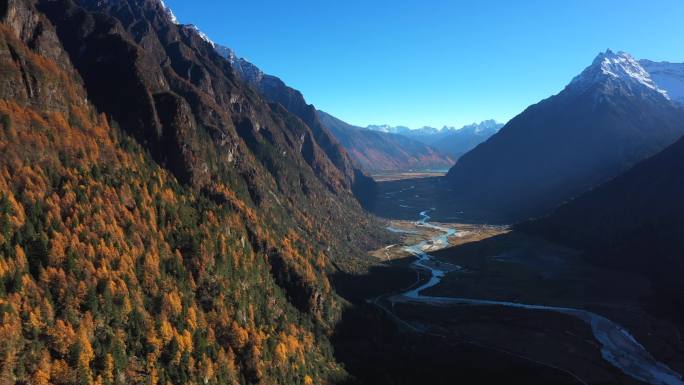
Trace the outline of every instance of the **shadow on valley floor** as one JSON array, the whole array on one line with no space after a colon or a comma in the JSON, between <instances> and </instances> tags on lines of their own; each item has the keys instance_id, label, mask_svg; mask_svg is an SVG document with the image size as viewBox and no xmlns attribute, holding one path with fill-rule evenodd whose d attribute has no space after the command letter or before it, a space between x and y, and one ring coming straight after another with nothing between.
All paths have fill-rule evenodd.
<instances>
[{"instance_id":1,"label":"shadow on valley floor","mask_svg":"<svg viewBox=\"0 0 684 385\"><path fill-rule=\"evenodd\" d=\"M437 260L462 266L464 270L447 274L438 285L426 291L426 295L456 297L584 309L604 316L628 330L647 351L679 373L684 372L684 342L681 337L681 324L671 313L675 308L660 288L660 284L641 272L630 269L594 263L594 257L518 231L512 231L491 238L438 251L432 254ZM513 318L505 323L499 314L494 324L505 327L497 329L509 330L506 338L492 339L492 330L483 325L494 320L484 307L476 311L453 308L448 310L414 313L419 317L438 320L449 320L438 326L450 330L457 330L487 343L494 343L511 351L524 351L531 357L544 358L545 362L560 364L592 383L607 376L615 376L622 384L633 380L607 366L595 346L595 338L576 338L587 331L586 325L575 324L553 314L525 311L530 319L535 318L541 320L521 323ZM551 349L537 337L542 335L561 349ZM506 317L514 317L514 310L506 312ZM594 363L595 367L588 367L587 363ZM521 337L526 335L526 339L516 342ZM524 330L533 330L532 335Z\"/></svg>"},{"instance_id":2,"label":"shadow on valley floor","mask_svg":"<svg viewBox=\"0 0 684 385\"><path fill-rule=\"evenodd\" d=\"M432 255L438 260L462 266L462 271L447 274L438 285L427 290L425 295L472 298L578 308L601 314L629 330L643 346L657 358L680 373L684 373L684 341L682 337L682 307L677 305L681 302L682 284L669 284L664 288L663 280L658 280L642 271L623 266L618 266L596 263L597 257L576 251L519 231L511 232L479 241L437 251Z\"/></svg>"},{"instance_id":3,"label":"shadow on valley floor","mask_svg":"<svg viewBox=\"0 0 684 385\"><path fill-rule=\"evenodd\" d=\"M421 303L393 302L388 298L428 278L426 273L421 277L410 267L411 257L387 262L360 276L337 274L332 279L339 293L353 304L346 309L333 337L336 358L363 384L564 384L568 383L633 385L641 383L612 365L602 357L601 347L587 323L566 314L493 305L459 305L437 306ZM467 236L449 240L455 246L430 253L434 261L463 267L446 273L438 284L425 290L424 295L583 309L606 317L626 329L659 361L680 373L684 373L684 342L681 337L676 303L657 280L637 270L597 264L598 258L528 235L514 226L514 230L470 241ZM454 201L449 199L450 191L443 178L406 179L379 183L373 212L383 218L416 221L421 211L429 210L430 221L445 223L463 232L478 228L467 224L509 224L505 217L480 210L459 209ZM415 237L405 236L404 241L414 245Z\"/></svg>"},{"instance_id":4,"label":"shadow on valley floor","mask_svg":"<svg viewBox=\"0 0 684 385\"><path fill-rule=\"evenodd\" d=\"M370 304L368 298L384 297L383 294L400 292L416 283L418 274L408 267L413 258L406 258L385 263L372 269L365 275L336 274L332 279L338 292L352 303L345 311L332 339L336 357L356 379L345 384L430 385L451 384L574 384L581 383L567 373L492 347L480 346L457 336L442 337L426 333L421 333L402 327L401 322L383 307L382 300Z\"/></svg>"},{"instance_id":5,"label":"shadow on valley floor","mask_svg":"<svg viewBox=\"0 0 684 385\"><path fill-rule=\"evenodd\" d=\"M415 220L420 211L431 209L430 215L433 221L442 222L473 223L499 225L512 223L510 217L499 212L494 212L474 207L468 207L462 202L456 201L454 188L447 183L445 177L428 177L422 178L381 181L377 183L375 192L374 199L369 199L367 207L377 216L389 219Z\"/></svg>"}]
</instances>

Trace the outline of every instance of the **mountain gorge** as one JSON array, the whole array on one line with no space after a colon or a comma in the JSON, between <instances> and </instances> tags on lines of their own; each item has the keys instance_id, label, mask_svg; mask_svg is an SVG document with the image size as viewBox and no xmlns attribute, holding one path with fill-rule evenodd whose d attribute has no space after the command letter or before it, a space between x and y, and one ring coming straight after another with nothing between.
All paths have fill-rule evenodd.
<instances>
[{"instance_id":1,"label":"mountain gorge","mask_svg":"<svg viewBox=\"0 0 684 385\"><path fill-rule=\"evenodd\" d=\"M460 128L356 127L311 105L301 92L210 39L194 24L182 24L162 0L0 0L0 385L199 385L404 385L499 384L514 385L683 384L684 263L684 64L638 60L623 52L604 51L559 93L531 106L503 126L492 119ZM215 13L226 30L260 34L278 44L271 30L251 19L243 20L252 30L236 27L242 4L232 3ZM314 51L318 43L334 50L330 57L346 66L334 36L308 34L298 41L316 59L328 51ZM259 20L293 29L297 17L265 14L277 8L258 4ZM345 5L330 14L344 22ZM324 18L323 9L306 4L315 16ZM177 7L201 8L192 1Z\"/></svg>"},{"instance_id":2,"label":"mountain gorge","mask_svg":"<svg viewBox=\"0 0 684 385\"><path fill-rule=\"evenodd\" d=\"M351 187L357 187L357 191L372 191L372 180L357 169L351 164L351 160L345 153L343 148L326 127L321 124L317 111L314 106L307 103L302 93L288 86L278 77L265 74L257 67L251 63L241 58L237 58L234 52L228 48L210 43L215 49L230 62L239 78L249 85L268 101L279 105L298 118L311 128L317 142L336 166L353 180Z\"/></svg>"},{"instance_id":3,"label":"mountain gorge","mask_svg":"<svg viewBox=\"0 0 684 385\"><path fill-rule=\"evenodd\" d=\"M5 0L0 3L0 305L0 378L3 383L61 384L80 383L325 383L348 376L332 355L329 338L344 303L334 292L327 276L340 270L357 272L369 266L363 249L377 246L385 236L373 218L364 213L353 193L371 188L373 182L356 169L338 142L323 130L262 97L240 81L231 66L195 28L176 24L162 4L154 0L106 1L55 1Z\"/></svg>"},{"instance_id":4,"label":"mountain gorge","mask_svg":"<svg viewBox=\"0 0 684 385\"><path fill-rule=\"evenodd\" d=\"M341 143L355 162L363 169L371 173L382 173L408 171L443 170L452 166L454 162L450 157L425 144L404 135L374 131L351 125L322 111L318 112L321 121Z\"/></svg>"},{"instance_id":5,"label":"mountain gorge","mask_svg":"<svg viewBox=\"0 0 684 385\"><path fill-rule=\"evenodd\" d=\"M350 125L322 111L317 111L313 105L308 105L302 93L288 86L278 77L265 74L256 66L243 58L239 58L231 49L220 45L216 45L217 52L229 60L241 78L269 100L280 104L294 114L298 116L310 126L315 127L322 132L326 131L336 139L344 148L357 167L369 173L381 173L416 170L424 170L447 169L453 164L453 160L428 146L405 137L388 133L381 133Z\"/></svg>"},{"instance_id":6,"label":"mountain gorge","mask_svg":"<svg viewBox=\"0 0 684 385\"><path fill-rule=\"evenodd\" d=\"M608 51L601 54L561 92L528 108L505 125L500 132L461 158L448 174L448 181L453 190L451 198L462 210L486 210L496 212L501 221L512 221L545 214L559 204L615 177L640 161L662 150L684 134L684 109L672 99L660 84L656 84L648 72L628 54Z\"/></svg>"}]
</instances>

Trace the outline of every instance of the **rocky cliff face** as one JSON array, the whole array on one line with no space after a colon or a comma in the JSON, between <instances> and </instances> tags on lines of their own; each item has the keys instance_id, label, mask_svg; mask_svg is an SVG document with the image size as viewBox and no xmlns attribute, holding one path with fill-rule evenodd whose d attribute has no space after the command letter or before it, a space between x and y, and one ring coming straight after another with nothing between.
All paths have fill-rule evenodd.
<instances>
[{"instance_id":1,"label":"rocky cliff face","mask_svg":"<svg viewBox=\"0 0 684 385\"><path fill-rule=\"evenodd\" d=\"M375 182L361 170L352 164L352 159L348 156L344 147L331 131L322 123L318 112L314 106L307 103L301 92L288 86L278 77L263 73L258 67L244 59L240 58L229 48L214 44L215 50L232 64L239 77L272 103L280 104L288 111L301 119L311 128L315 139L328 157L347 179L347 184L351 186L353 191L362 204L371 202L375 192Z\"/></svg>"},{"instance_id":2,"label":"rocky cliff face","mask_svg":"<svg viewBox=\"0 0 684 385\"><path fill-rule=\"evenodd\" d=\"M175 132L173 127L163 127L160 112L168 114L188 112L193 114L182 119L189 119L200 125L213 138L238 166L248 163L242 161L244 148L239 147L238 130L245 136L269 134L273 141L283 146L289 139L291 150L299 151L306 139L306 133L290 128L293 138L285 138L282 126L287 126L284 117L276 109L272 109L236 78L229 64L214 51L213 46L201 37L196 29L172 24L161 10L158 2L111 2L81 1L79 7L57 2L46 3L43 9L56 26L74 63L82 74L93 102L148 144L154 156L165 162L166 146L178 142L186 143L192 133ZM337 170L325 156L318 156L307 159L315 167L320 179L336 192L349 187L349 170ZM187 174L194 185L201 187L207 180L206 168L193 153L193 148L175 149L182 154L184 169L175 170L182 175ZM169 110L169 98L176 99L177 108ZM315 142L312 154L320 155L320 146ZM167 111L157 103L165 99ZM178 141L173 137L178 135L186 135Z\"/></svg>"},{"instance_id":3,"label":"rocky cliff face","mask_svg":"<svg viewBox=\"0 0 684 385\"><path fill-rule=\"evenodd\" d=\"M233 69L196 30L175 24L158 1L56 1L0 0L0 294L2 355L0 378L7 383L142 382L266 383L287 382L322 383L344 374L331 355L326 336L339 316L340 304L326 276L339 268L350 270L364 268L363 249L383 236L376 223L364 214L352 193L355 170L337 166L345 153L332 160L310 125L278 104L270 103L237 78Z\"/></svg>"},{"instance_id":4,"label":"rocky cliff face","mask_svg":"<svg viewBox=\"0 0 684 385\"><path fill-rule=\"evenodd\" d=\"M166 165L180 178L201 189L217 174L231 174L225 177L245 180L251 198L258 204L269 193L259 188L267 184L262 173L265 168L284 193L312 192L312 188L303 186L314 183L305 176L286 175L286 164L313 171L313 175L334 195L348 200L349 192L372 188L372 183L355 170L345 152L308 111L316 112L311 106L298 109L281 98L284 109L267 101L238 79L230 65L195 28L174 24L158 1L83 1L77 6L67 2L46 2L41 8L54 24L72 60L82 75L90 97L99 109L110 114L124 129L129 130L148 146L153 156Z\"/></svg>"},{"instance_id":5,"label":"rocky cliff face","mask_svg":"<svg viewBox=\"0 0 684 385\"><path fill-rule=\"evenodd\" d=\"M35 54L57 66L68 75L74 77L77 83L78 76L71 66L68 56L61 48L60 43L49 22L20 0L8 0L0 4L0 13L6 33L11 33L29 47ZM30 63L15 46L7 45L3 53L6 63L13 63L17 72L7 70L2 79L2 86L0 90L2 98L25 104L32 103L42 108L53 110L66 111L68 107L68 101L58 83L43 82L29 66ZM12 78L13 74L19 75L20 79Z\"/></svg>"}]
</instances>

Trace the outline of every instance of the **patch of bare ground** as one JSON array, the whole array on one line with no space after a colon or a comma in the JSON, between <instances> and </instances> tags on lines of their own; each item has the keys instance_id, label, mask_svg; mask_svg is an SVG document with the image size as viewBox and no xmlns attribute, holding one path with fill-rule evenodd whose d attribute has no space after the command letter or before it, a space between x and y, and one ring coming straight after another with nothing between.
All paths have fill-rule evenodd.
<instances>
[{"instance_id":1,"label":"patch of bare ground","mask_svg":"<svg viewBox=\"0 0 684 385\"><path fill-rule=\"evenodd\" d=\"M397 220L388 221L388 228L392 231L400 235L401 239L399 243L391 244L370 252L370 255L382 261L386 261L409 257L411 255L403 248L407 245L417 244L422 241L427 241L442 232L431 227L421 226L417 221ZM479 224L439 223L433 223L438 226L455 227L460 231L448 238L449 246L456 246L468 243L476 242L500 235L508 233L509 229L504 226L495 226Z\"/></svg>"}]
</instances>

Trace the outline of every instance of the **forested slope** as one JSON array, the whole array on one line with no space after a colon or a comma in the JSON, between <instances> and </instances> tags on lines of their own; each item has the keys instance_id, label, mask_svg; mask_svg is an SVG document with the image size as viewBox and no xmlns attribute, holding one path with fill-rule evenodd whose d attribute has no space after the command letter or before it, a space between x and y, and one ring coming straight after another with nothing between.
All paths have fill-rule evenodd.
<instances>
[{"instance_id":1,"label":"forested slope","mask_svg":"<svg viewBox=\"0 0 684 385\"><path fill-rule=\"evenodd\" d=\"M62 384L81 383L326 383L346 375L333 358L328 338L342 307L326 276L338 269L357 270L366 267L362 249L383 236L373 220L365 215L351 193L355 177L337 166L319 146L309 126L277 105L269 104L234 78L231 66L190 29L173 24L157 1L86 2L13 0L0 2L0 341L0 383Z\"/></svg>"}]
</instances>

